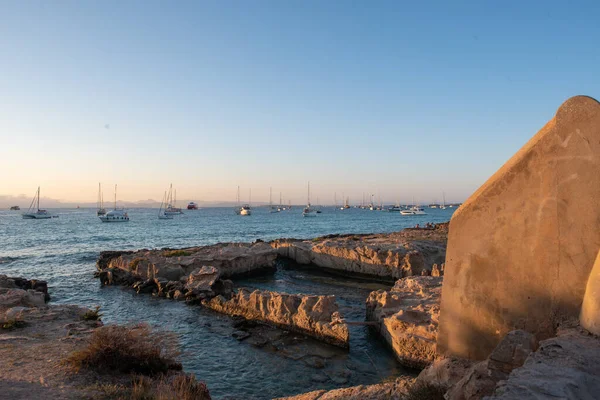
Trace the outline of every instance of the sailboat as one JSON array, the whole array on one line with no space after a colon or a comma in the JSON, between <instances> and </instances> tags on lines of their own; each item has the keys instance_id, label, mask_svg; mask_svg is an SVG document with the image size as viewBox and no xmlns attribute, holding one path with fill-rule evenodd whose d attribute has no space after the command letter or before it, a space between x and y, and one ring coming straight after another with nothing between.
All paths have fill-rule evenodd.
<instances>
[{"instance_id":1,"label":"sailboat","mask_svg":"<svg viewBox=\"0 0 600 400\"><path fill-rule=\"evenodd\" d=\"M40 188L39 186L27 212L22 214L22 219L48 219L54 217L44 209L40 209Z\"/></svg>"},{"instance_id":2,"label":"sailboat","mask_svg":"<svg viewBox=\"0 0 600 400\"><path fill-rule=\"evenodd\" d=\"M176 207L176 191L175 189L175 194L173 198L173 192L172 185L171 183L170 187L166 201L165 215L178 215L183 214L182 210L181 209Z\"/></svg>"},{"instance_id":3,"label":"sailboat","mask_svg":"<svg viewBox=\"0 0 600 400\"><path fill-rule=\"evenodd\" d=\"M442 209L446 209L445 200L445 192L443 192L443 202L441 207L440 208Z\"/></svg>"},{"instance_id":4,"label":"sailboat","mask_svg":"<svg viewBox=\"0 0 600 400\"><path fill-rule=\"evenodd\" d=\"M108 212L104 215L100 215L99 218L102 222L128 222L129 220L128 214L122 209L117 209L117 186L115 183L114 196L114 209Z\"/></svg>"},{"instance_id":5,"label":"sailboat","mask_svg":"<svg viewBox=\"0 0 600 400\"><path fill-rule=\"evenodd\" d=\"M239 206L240 202L240 196L239 187L238 185L237 198L237 203L238 205L236 209L236 214L243 216L250 216L251 214L251 209L250 205L251 199L251 190L250 188L249 197L249 203L242 205L241 207Z\"/></svg>"},{"instance_id":6,"label":"sailboat","mask_svg":"<svg viewBox=\"0 0 600 400\"><path fill-rule=\"evenodd\" d=\"M103 201L103 194L101 190L101 183L99 183L98 199L97 204L98 207L97 212L97 216L105 215L106 213L106 209L104 208Z\"/></svg>"},{"instance_id":7,"label":"sailboat","mask_svg":"<svg viewBox=\"0 0 600 400\"><path fill-rule=\"evenodd\" d=\"M312 208L310 202L310 182L308 182L308 188L307 205L304 209L302 213L303 217L316 217L317 215L316 209Z\"/></svg>"},{"instance_id":8,"label":"sailboat","mask_svg":"<svg viewBox=\"0 0 600 400\"><path fill-rule=\"evenodd\" d=\"M278 208L273 206L272 199L272 188L270 188L270 199L269 203L270 207L270 213L278 213L280 210Z\"/></svg>"},{"instance_id":9,"label":"sailboat","mask_svg":"<svg viewBox=\"0 0 600 400\"><path fill-rule=\"evenodd\" d=\"M158 214L158 219L162 220L173 219L173 215L167 214L166 214L164 206L166 205L167 194L165 190L161 204Z\"/></svg>"}]
</instances>

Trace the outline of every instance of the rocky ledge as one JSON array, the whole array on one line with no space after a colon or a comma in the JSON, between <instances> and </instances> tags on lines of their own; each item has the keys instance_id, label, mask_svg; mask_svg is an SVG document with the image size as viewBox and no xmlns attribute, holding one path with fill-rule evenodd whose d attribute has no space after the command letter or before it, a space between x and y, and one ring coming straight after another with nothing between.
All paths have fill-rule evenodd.
<instances>
[{"instance_id":1,"label":"rocky ledge","mask_svg":"<svg viewBox=\"0 0 600 400\"><path fill-rule=\"evenodd\" d=\"M102 252L97 262L98 271L96 275L105 284L119 284L133 287L140 293L152 293L158 296L195 302L218 295L230 296L233 285L227 278L268 270L274 270L277 257L277 253L267 244L259 242L254 244L240 243L223 243L210 246L196 247L175 250L171 249L128 251L112 251Z\"/></svg>"},{"instance_id":2,"label":"rocky ledge","mask_svg":"<svg viewBox=\"0 0 600 400\"><path fill-rule=\"evenodd\" d=\"M0 275L0 304L4 307L24 306L33 307L44 306L46 302L50 300L46 281L36 280L29 280L18 277L9 277L5 275Z\"/></svg>"},{"instance_id":3,"label":"rocky ledge","mask_svg":"<svg viewBox=\"0 0 600 400\"><path fill-rule=\"evenodd\" d=\"M376 322L376 328L392 348L397 358L401 364L414 368L423 368L433 362L436 352L436 343L442 281L442 277L425 276L409 277L398 280L390 291L379 290L372 292L366 301L366 320Z\"/></svg>"},{"instance_id":4,"label":"rocky ledge","mask_svg":"<svg viewBox=\"0 0 600 400\"><path fill-rule=\"evenodd\" d=\"M262 321L279 327L311 336L328 343L343 347L348 347L349 341L349 333L347 325L343 322L334 296L324 296L293 294L287 294L260 290L251 291L241 288L228 300L223 296L217 296L209 300L203 300L203 305L216 311L230 315L242 317L248 320Z\"/></svg>"},{"instance_id":5,"label":"rocky ledge","mask_svg":"<svg viewBox=\"0 0 600 400\"><path fill-rule=\"evenodd\" d=\"M406 276L442 274L445 257L448 232L448 223L434 225L433 229L415 228L409 228L398 232L386 234L358 235L330 235L310 240L284 239L272 241L271 245L277 252L281 256L292 260L299 264L311 264L334 271L371 276L387 280L395 280Z\"/></svg>"}]
</instances>

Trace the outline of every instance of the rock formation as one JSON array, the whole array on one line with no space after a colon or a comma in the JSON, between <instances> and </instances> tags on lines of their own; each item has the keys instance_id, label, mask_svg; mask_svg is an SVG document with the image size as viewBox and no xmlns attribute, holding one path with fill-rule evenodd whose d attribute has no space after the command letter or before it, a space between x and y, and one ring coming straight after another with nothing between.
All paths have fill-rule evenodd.
<instances>
[{"instance_id":1,"label":"rock formation","mask_svg":"<svg viewBox=\"0 0 600 400\"><path fill-rule=\"evenodd\" d=\"M595 335L600 335L600 251L599 251L592 271L589 276L583 301L580 318L581 326Z\"/></svg>"},{"instance_id":2,"label":"rock formation","mask_svg":"<svg viewBox=\"0 0 600 400\"><path fill-rule=\"evenodd\" d=\"M225 278L274 269L277 254L269 245L262 243L249 244L241 243L225 243L208 246L173 250L171 249L130 251L121 252L111 251L101 253L97 263L97 275L104 284L119 284L134 287L138 293L152 293L156 295L179 300L184 299L191 302L199 301L220 294L229 296L233 287L233 283Z\"/></svg>"},{"instance_id":3,"label":"rock formation","mask_svg":"<svg viewBox=\"0 0 600 400\"><path fill-rule=\"evenodd\" d=\"M600 104L592 98L580 96L567 100L558 110L555 117L544 127L454 213L450 225L441 308L438 350L444 353L475 359L485 359L504 336L511 330L522 329L536 335L539 340L553 336L558 323L579 316L588 277L600 246L600 208L597 203L600 196Z\"/></svg>"},{"instance_id":4,"label":"rock formation","mask_svg":"<svg viewBox=\"0 0 600 400\"><path fill-rule=\"evenodd\" d=\"M390 382L371 385L361 385L352 387L330 390L332 391L318 390L294 396L276 399L274 400L403 400L415 378L405 377L400 377Z\"/></svg>"},{"instance_id":5,"label":"rock formation","mask_svg":"<svg viewBox=\"0 0 600 400\"><path fill-rule=\"evenodd\" d=\"M205 300L202 304L216 311L230 315L243 317L248 320L256 320L266 322L282 328L299 332L338 346L348 347L349 339L349 333L347 325L342 322L334 296L325 296L290 294L256 290L252 292L242 288L228 300L221 296L214 297L210 300Z\"/></svg>"},{"instance_id":6,"label":"rock formation","mask_svg":"<svg viewBox=\"0 0 600 400\"><path fill-rule=\"evenodd\" d=\"M354 274L361 274L391 280L395 280L406 276L421 275L430 275L434 264L443 264L446 250L447 224L438 224L435 229L406 229L402 231L388 234L364 235L331 235L310 240L281 239L270 243L280 256L291 259L299 264L313 264L322 268ZM439 267L435 273L440 274Z\"/></svg>"},{"instance_id":7,"label":"rock formation","mask_svg":"<svg viewBox=\"0 0 600 400\"><path fill-rule=\"evenodd\" d=\"M434 361L436 351L436 342L442 278L430 276L419 276L399 279L390 291L379 290L371 293L366 302L366 310L367 320L377 322L376 328L392 348L398 360L404 365L414 368L423 368Z\"/></svg>"},{"instance_id":8,"label":"rock formation","mask_svg":"<svg viewBox=\"0 0 600 400\"><path fill-rule=\"evenodd\" d=\"M0 309L8 309L14 307L42 307L50 299L46 282L38 280L29 280L22 278L8 277L5 275L0 275Z\"/></svg>"},{"instance_id":9,"label":"rock formation","mask_svg":"<svg viewBox=\"0 0 600 400\"><path fill-rule=\"evenodd\" d=\"M508 379L499 383L493 396L488 399L508 399L531 400L546 398L559 399L597 399L600 393L600 340L579 328L576 327L558 331L558 336L541 342L538 351L531 353L522 367L513 370Z\"/></svg>"}]
</instances>

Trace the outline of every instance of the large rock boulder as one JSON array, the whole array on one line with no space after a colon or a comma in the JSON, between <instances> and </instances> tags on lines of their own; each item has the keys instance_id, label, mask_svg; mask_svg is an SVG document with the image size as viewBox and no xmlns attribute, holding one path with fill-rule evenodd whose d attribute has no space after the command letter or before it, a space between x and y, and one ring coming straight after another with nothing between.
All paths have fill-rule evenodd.
<instances>
[{"instance_id":1,"label":"large rock boulder","mask_svg":"<svg viewBox=\"0 0 600 400\"><path fill-rule=\"evenodd\" d=\"M366 310L367 320L376 322L376 328L392 348L398 360L404 365L414 368L423 368L433 362L436 352L436 343L440 298L442 283L442 277L424 276L409 277L398 280L390 291L379 290L371 293L366 301Z\"/></svg>"},{"instance_id":2,"label":"large rock boulder","mask_svg":"<svg viewBox=\"0 0 600 400\"><path fill-rule=\"evenodd\" d=\"M522 367L513 370L507 379L499 383L490 399L500 399L507 400L570 399L591 400L598 399L600 394L600 340L579 328L573 328L558 332L558 336L541 342L538 350L530 354Z\"/></svg>"},{"instance_id":3,"label":"large rock boulder","mask_svg":"<svg viewBox=\"0 0 600 400\"><path fill-rule=\"evenodd\" d=\"M239 316L249 320L263 321L274 325L299 332L338 346L347 347L349 342L349 333L347 325L342 322L334 296L323 296L280 293L260 290L250 291L242 288L227 301L222 295L202 302L203 305L216 311L235 316Z\"/></svg>"},{"instance_id":4,"label":"large rock boulder","mask_svg":"<svg viewBox=\"0 0 600 400\"><path fill-rule=\"evenodd\" d=\"M600 246L600 208L597 203L600 196L600 104L592 98L580 96L567 100L558 110L555 117L544 127L454 213L450 225L441 308L438 350L444 353L475 359L485 359L504 336L511 330L522 329L535 334L541 339L551 337L560 323L579 315L589 274Z\"/></svg>"},{"instance_id":5,"label":"large rock boulder","mask_svg":"<svg viewBox=\"0 0 600 400\"><path fill-rule=\"evenodd\" d=\"M592 271L589 276L583 301L580 318L581 326L596 335L600 335L600 251L599 251Z\"/></svg>"}]
</instances>

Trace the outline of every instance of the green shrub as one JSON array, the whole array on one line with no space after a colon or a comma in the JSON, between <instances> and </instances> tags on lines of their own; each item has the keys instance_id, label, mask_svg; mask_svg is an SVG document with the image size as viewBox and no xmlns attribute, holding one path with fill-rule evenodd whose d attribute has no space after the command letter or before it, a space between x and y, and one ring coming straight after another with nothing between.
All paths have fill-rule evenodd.
<instances>
[{"instance_id":1,"label":"green shrub","mask_svg":"<svg viewBox=\"0 0 600 400\"><path fill-rule=\"evenodd\" d=\"M179 250L168 250L163 252L163 256L168 257L188 256L192 255L193 253L189 251L181 249Z\"/></svg>"},{"instance_id":2,"label":"green shrub","mask_svg":"<svg viewBox=\"0 0 600 400\"><path fill-rule=\"evenodd\" d=\"M91 309L87 311L86 312L82 317L82 319L88 321L92 320L96 321L100 320L103 314L99 313L100 307L101 306L97 306L93 309Z\"/></svg>"}]
</instances>

